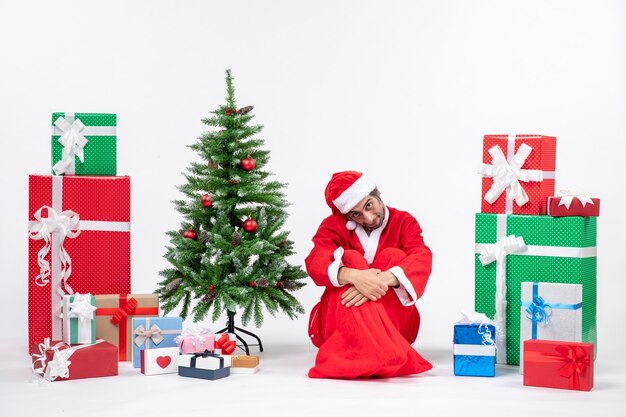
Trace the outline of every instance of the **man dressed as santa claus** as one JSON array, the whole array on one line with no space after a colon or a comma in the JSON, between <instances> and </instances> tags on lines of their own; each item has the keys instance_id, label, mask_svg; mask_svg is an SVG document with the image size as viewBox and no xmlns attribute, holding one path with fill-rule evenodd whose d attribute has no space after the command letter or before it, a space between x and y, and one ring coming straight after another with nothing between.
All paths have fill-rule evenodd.
<instances>
[{"instance_id":1,"label":"man dressed as santa claus","mask_svg":"<svg viewBox=\"0 0 626 417\"><path fill-rule=\"evenodd\" d=\"M382 201L377 186L360 172L346 171L333 174L325 190L325 198L332 211L332 215L323 220L313 239L314 247L305 261L308 273L317 285L325 287L321 300L312 310L309 325L309 335L313 343L319 350L314 367L309 370L308 376L312 378L339 378L388 377L415 374L431 369L432 365L418 354L411 345L416 340L421 318L414 304L423 293L432 267L432 253L424 243L419 224L409 213L386 206Z\"/></svg>"}]
</instances>

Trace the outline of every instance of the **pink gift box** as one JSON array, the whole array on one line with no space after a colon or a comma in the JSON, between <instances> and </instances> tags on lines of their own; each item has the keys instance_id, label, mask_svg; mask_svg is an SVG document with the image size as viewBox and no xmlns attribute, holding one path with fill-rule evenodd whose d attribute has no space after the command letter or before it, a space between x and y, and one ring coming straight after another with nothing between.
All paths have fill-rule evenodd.
<instances>
[{"instance_id":1,"label":"pink gift box","mask_svg":"<svg viewBox=\"0 0 626 417\"><path fill-rule=\"evenodd\" d=\"M212 333L204 333L200 334L184 334L176 338L176 341L179 346L181 353L186 354L199 352L203 352L207 350L213 351L215 347L215 335Z\"/></svg>"}]
</instances>

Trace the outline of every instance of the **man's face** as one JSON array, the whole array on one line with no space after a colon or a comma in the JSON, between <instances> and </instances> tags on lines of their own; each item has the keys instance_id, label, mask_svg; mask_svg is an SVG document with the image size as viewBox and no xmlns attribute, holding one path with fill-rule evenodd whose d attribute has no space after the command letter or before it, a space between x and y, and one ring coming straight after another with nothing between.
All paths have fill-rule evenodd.
<instances>
[{"instance_id":1,"label":"man's face","mask_svg":"<svg viewBox=\"0 0 626 417\"><path fill-rule=\"evenodd\" d=\"M351 210L347 214L347 219L355 222L365 228L365 230L370 231L379 227L382 225L384 217L384 206L381 200L375 196L369 195L364 198Z\"/></svg>"}]
</instances>

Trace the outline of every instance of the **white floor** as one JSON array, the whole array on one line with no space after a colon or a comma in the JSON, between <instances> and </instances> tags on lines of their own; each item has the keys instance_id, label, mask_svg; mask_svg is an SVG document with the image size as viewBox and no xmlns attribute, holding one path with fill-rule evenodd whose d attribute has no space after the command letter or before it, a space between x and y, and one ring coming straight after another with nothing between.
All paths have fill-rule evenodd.
<instances>
[{"instance_id":1,"label":"white floor","mask_svg":"<svg viewBox=\"0 0 626 417\"><path fill-rule=\"evenodd\" d=\"M523 387L517 367L498 366L496 378L453 377L450 349L421 348L419 352L434 364L434 369L420 376L382 380L366 380L350 381L309 379L304 375L313 362L316 351L312 346L271 344L266 341L265 351L261 355L261 371L254 375L236 375L217 381L209 381L183 378L176 375L144 376L127 363L120 363L120 376L50 383L43 385L31 382L29 359L17 345L6 339L0 343L0 405L3 416L135 416L139 417L172 416L204 416L235 417L242 416L377 415L405 414L415 416L467 416L516 415L550 417L559 416L626 416L626 364L605 362L600 359L596 362L595 387L591 392L583 392Z\"/></svg>"}]
</instances>

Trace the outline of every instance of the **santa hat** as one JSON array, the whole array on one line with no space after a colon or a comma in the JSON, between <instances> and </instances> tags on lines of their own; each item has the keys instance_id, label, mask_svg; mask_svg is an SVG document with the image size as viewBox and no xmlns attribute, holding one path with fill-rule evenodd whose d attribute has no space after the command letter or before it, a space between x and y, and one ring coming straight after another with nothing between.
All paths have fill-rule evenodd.
<instances>
[{"instance_id":1,"label":"santa hat","mask_svg":"<svg viewBox=\"0 0 626 417\"><path fill-rule=\"evenodd\" d=\"M371 193L376 188L376 184L359 172L353 171L344 171L342 172L334 173L325 190L325 199L334 214L346 214L360 202L365 197ZM354 221L348 221L345 226L350 230L354 230L357 225Z\"/></svg>"}]
</instances>

